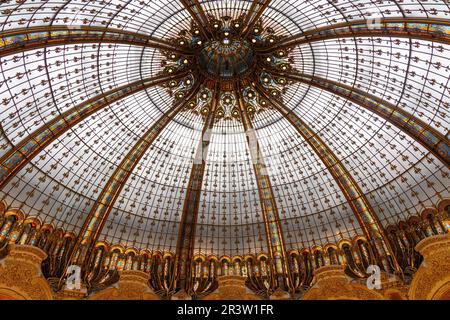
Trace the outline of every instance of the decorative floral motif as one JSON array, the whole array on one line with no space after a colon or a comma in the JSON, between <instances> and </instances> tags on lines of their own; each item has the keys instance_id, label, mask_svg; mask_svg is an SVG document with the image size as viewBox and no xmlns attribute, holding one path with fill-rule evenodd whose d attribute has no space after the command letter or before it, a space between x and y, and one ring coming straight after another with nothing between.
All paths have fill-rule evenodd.
<instances>
[{"instance_id":1,"label":"decorative floral motif","mask_svg":"<svg viewBox=\"0 0 450 320\"><path fill-rule=\"evenodd\" d=\"M8 256L4 260L0 261L0 294L2 291L2 287L13 291L27 299L40 300L50 300L54 298L50 287L46 280L42 275L41 270L41 264L43 260L47 255L41 250L33 246L21 245L11 245L10 252Z\"/></svg>"},{"instance_id":2,"label":"decorative floral motif","mask_svg":"<svg viewBox=\"0 0 450 320\"><path fill-rule=\"evenodd\" d=\"M450 234L443 235L433 236L423 240L416 246L416 250L423 254L424 260L415 275L411 284L408 294L409 299L417 300L418 299L440 299L441 296L447 294L450 290Z\"/></svg>"}]
</instances>

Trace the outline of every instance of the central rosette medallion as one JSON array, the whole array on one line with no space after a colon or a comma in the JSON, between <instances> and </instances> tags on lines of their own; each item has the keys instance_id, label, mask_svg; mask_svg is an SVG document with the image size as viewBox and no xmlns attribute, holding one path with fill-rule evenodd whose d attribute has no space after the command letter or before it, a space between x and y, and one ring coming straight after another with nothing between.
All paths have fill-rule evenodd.
<instances>
[{"instance_id":1,"label":"central rosette medallion","mask_svg":"<svg viewBox=\"0 0 450 320\"><path fill-rule=\"evenodd\" d=\"M215 79L220 78L225 80L229 80L242 77L246 75L253 69L254 63L254 55L253 51L246 40L223 38L224 39L206 42L200 51L198 59L199 59L199 66L201 71L205 76L214 78Z\"/></svg>"}]
</instances>

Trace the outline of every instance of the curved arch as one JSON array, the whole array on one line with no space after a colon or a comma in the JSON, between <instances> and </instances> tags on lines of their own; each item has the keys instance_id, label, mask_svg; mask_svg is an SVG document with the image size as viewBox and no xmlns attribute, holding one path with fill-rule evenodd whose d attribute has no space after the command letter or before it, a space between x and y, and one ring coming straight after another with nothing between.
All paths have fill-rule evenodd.
<instances>
[{"instance_id":1,"label":"curved arch","mask_svg":"<svg viewBox=\"0 0 450 320\"><path fill-rule=\"evenodd\" d=\"M231 257L230 257L227 255L223 255L219 258L219 262L222 263L224 261L226 261L230 263L231 261Z\"/></svg>"},{"instance_id":2,"label":"curved arch","mask_svg":"<svg viewBox=\"0 0 450 320\"><path fill-rule=\"evenodd\" d=\"M152 259L157 258L159 258L161 261L163 258L163 253L159 251L153 251L151 255Z\"/></svg>"},{"instance_id":3,"label":"curved arch","mask_svg":"<svg viewBox=\"0 0 450 320\"><path fill-rule=\"evenodd\" d=\"M139 250L135 249L137 248L132 247L130 248L125 249L124 253L127 255L130 253L133 253L136 257L138 254Z\"/></svg>"},{"instance_id":4,"label":"curved arch","mask_svg":"<svg viewBox=\"0 0 450 320\"><path fill-rule=\"evenodd\" d=\"M113 251L118 250L119 253L123 253L125 252L125 248L122 245L118 244L114 244L116 245L112 245L109 251L111 252L115 252Z\"/></svg>"},{"instance_id":5,"label":"curved arch","mask_svg":"<svg viewBox=\"0 0 450 320\"><path fill-rule=\"evenodd\" d=\"M64 236L64 238L67 238L73 240L71 241L75 240L76 237L74 233L72 232L66 232Z\"/></svg>"},{"instance_id":6,"label":"curved arch","mask_svg":"<svg viewBox=\"0 0 450 320\"><path fill-rule=\"evenodd\" d=\"M447 282L441 285L441 287L437 288L435 292L431 297L432 300L450 300L450 280L447 281Z\"/></svg>"},{"instance_id":7,"label":"curved arch","mask_svg":"<svg viewBox=\"0 0 450 320\"><path fill-rule=\"evenodd\" d=\"M105 251L109 251L111 250L109 245L105 242L103 241L99 241L95 244L94 248L104 248Z\"/></svg>"},{"instance_id":8,"label":"curved arch","mask_svg":"<svg viewBox=\"0 0 450 320\"><path fill-rule=\"evenodd\" d=\"M30 300L30 299L26 293L20 292L7 287L0 287L0 300Z\"/></svg>"},{"instance_id":9,"label":"curved arch","mask_svg":"<svg viewBox=\"0 0 450 320\"><path fill-rule=\"evenodd\" d=\"M236 255L232 257L231 262L237 262L235 261L240 260L239 262L243 262L244 260L244 258L240 255Z\"/></svg>"},{"instance_id":10,"label":"curved arch","mask_svg":"<svg viewBox=\"0 0 450 320\"><path fill-rule=\"evenodd\" d=\"M344 240L340 240L337 245L339 246L337 247L341 250L344 250L342 249L344 245L347 245L351 247L352 245L351 241L347 239L342 239Z\"/></svg>"},{"instance_id":11,"label":"curved arch","mask_svg":"<svg viewBox=\"0 0 450 320\"><path fill-rule=\"evenodd\" d=\"M367 37L393 37L419 39L439 43L450 44L450 33L444 31L450 27L450 21L446 19L427 19L412 17L407 18L405 17L383 18L380 17L369 20L353 20L328 26L321 27L288 37L284 37L273 45L260 48L258 50L263 53L271 52L275 50L287 48L318 41L323 41L329 39L344 38Z\"/></svg>"},{"instance_id":12,"label":"curved arch","mask_svg":"<svg viewBox=\"0 0 450 320\"><path fill-rule=\"evenodd\" d=\"M12 209L8 209L4 214L5 217L14 216L16 217L17 221L22 221L25 217L25 215L21 209L16 209L10 208Z\"/></svg>"},{"instance_id":13,"label":"curved arch","mask_svg":"<svg viewBox=\"0 0 450 320\"><path fill-rule=\"evenodd\" d=\"M215 255L210 255L208 256L207 256L206 260L209 261L219 261L219 258Z\"/></svg>"},{"instance_id":14,"label":"curved arch","mask_svg":"<svg viewBox=\"0 0 450 320\"><path fill-rule=\"evenodd\" d=\"M193 256L192 259L194 261L195 261L199 259L203 262L207 261L206 260L206 257L202 254L197 254Z\"/></svg>"},{"instance_id":15,"label":"curved arch","mask_svg":"<svg viewBox=\"0 0 450 320\"><path fill-rule=\"evenodd\" d=\"M49 233L54 233L52 232L56 229L55 228L53 224L44 223L42 227L41 226L41 231Z\"/></svg>"},{"instance_id":16,"label":"curved arch","mask_svg":"<svg viewBox=\"0 0 450 320\"><path fill-rule=\"evenodd\" d=\"M151 257L151 251L147 248L144 249L139 251L139 255L150 257Z\"/></svg>"},{"instance_id":17,"label":"curved arch","mask_svg":"<svg viewBox=\"0 0 450 320\"><path fill-rule=\"evenodd\" d=\"M353 237L351 241L353 245L357 245L360 240L364 242L364 243L368 241L366 236L361 235L357 235Z\"/></svg>"},{"instance_id":18,"label":"curved arch","mask_svg":"<svg viewBox=\"0 0 450 320\"><path fill-rule=\"evenodd\" d=\"M31 223L36 230L39 230L41 228L42 224L41 220L38 218L40 217L30 216L26 218L25 217L24 224Z\"/></svg>"},{"instance_id":19,"label":"curved arch","mask_svg":"<svg viewBox=\"0 0 450 320\"><path fill-rule=\"evenodd\" d=\"M420 217L423 219L427 219L430 216L435 216L437 213L437 209L432 207L430 208L426 208L420 213Z\"/></svg>"},{"instance_id":20,"label":"curved arch","mask_svg":"<svg viewBox=\"0 0 450 320\"><path fill-rule=\"evenodd\" d=\"M165 251L162 256L164 259L167 258L173 259L172 258L174 257L174 253L173 252Z\"/></svg>"},{"instance_id":21,"label":"curved arch","mask_svg":"<svg viewBox=\"0 0 450 320\"><path fill-rule=\"evenodd\" d=\"M178 45L175 45L167 41L143 34L118 29L88 26L72 26L61 25L57 26L41 26L26 28L13 29L6 31L0 32L0 57L17 54L26 51L43 48L50 46L91 43L106 43L123 44L147 47L179 53L179 54L192 55L191 51Z\"/></svg>"}]
</instances>

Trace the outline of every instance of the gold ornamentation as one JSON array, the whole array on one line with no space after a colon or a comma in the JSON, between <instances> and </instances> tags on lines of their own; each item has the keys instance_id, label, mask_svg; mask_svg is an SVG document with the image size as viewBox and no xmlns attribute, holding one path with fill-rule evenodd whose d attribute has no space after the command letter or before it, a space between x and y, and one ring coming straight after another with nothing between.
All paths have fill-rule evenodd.
<instances>
[{"instance_id":1,"label":"gold ornamentation","mask_svg":"<svg viewBox=\"0 0 450 320\"><path fill-rule=\"evenodd\" d=\"M150 288L148 284L149 275L145 272L133 270L125 270L121 272L120 277L118 284L112 287L103 290L93 295L88 299L92 300L158 300L160 299Z\"/></svg>"},{"instance_id":2,"label":"gold ornamentation","mask_svg":"<svg viewBox=\"0 0 450 320\"><path fill-rule=\"evenodd\" d=\"M6 258L0 262L0 296L6 297L12 299L41 300L53 300L53 295L50 286L42 275L41 268L41 263L48 255L39 248L27 245L21 245L11 244L9 248L10 252Z\"/></svg>"},{"instance_id":3,"label":"gold ornamentation","mask_svg":"<svg viewBox=\"0 0 450 320\"><path fill-rule=\"evenodd\" d=\"M303 297L304 300L383 300L384 298L381 294L374 290L369 289L368 287L358 283L351 282L351 279L345 275L343 266L339 265L333 265L331 266L326 266L319 268L315 271L315 284Z\"/></svg>"},{"instance_id":4,"label":"gold ornamentation","mask_svg":"<svg viewBox=\"0 0 450 320\"><path fill-rule=\"evenodd\" d=\"M246 277L240 276L236 276L232 275L230 276L221 276L217 278L218 284L218 289L209 295L202 300L261 300L258 296L251 292L245 285Z\"/></svg>"},{"instance_id":5,"label":"gold ornamentation","mask_svg":"<svg viewBox=\"0 0 450 320\"><path fill-rule=\"evenodd\" d=\"M408 294L409 299L413 300L430 299L450 299L450 234L448 234L433 236L425 239L419 242L415 249L424 256L424 260L415 275L411 284Z\"/></svg>"}]
</instances>

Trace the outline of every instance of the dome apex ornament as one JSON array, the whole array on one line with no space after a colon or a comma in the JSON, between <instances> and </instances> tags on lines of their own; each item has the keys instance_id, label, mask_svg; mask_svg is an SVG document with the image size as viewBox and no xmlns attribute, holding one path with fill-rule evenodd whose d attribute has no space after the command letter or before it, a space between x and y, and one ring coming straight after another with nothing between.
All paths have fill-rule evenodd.
<instances>
[{"instance_id":1,"label":"dome apex ornament","mask_svg":"<svg viewBox=\"0 0 450 320\"><path fill-rule=\"evenodd\" d=\"M189 67L192 71L193 77L201 79L203 89L194 100L190 102L185 110L190 110L199 115L204 119L209 112L203 105L205 90L209 90L211 95L217 86L219 100L219 106L216 112L215 122L225 120L241 121L238 98L242 93L249 116L253 118L258 113L271 108L270 98L282 101L282 95L293 82L283 77L276 77L271 74L271 69L285 72L295 70L293 66L294 60L291 54L292 49L288 47L260 53L260 49L275 44L278 38L272 28L265 28L262 21L258 20L246 34L242 33L250 26L245 25L244 17L233 18L226 15L219 19L210 18L208 26L201 26L195 21L191 21L191 30L183 30L178 33L178 38L168 41L177 44L187 50L191 50L191 54L185 55L164 50L160 51L167 58L163 62L165 72L169 73ZM170 95L180 99L175 92L185 92L186 81L177 87L177 83L173 80L168 86ZM260 98L260 93L255 88L255 83L261 83L264 89L268 91L270 99ZM208 29L209 25L211 32L208 37L199 29ZM197 79L192 79L193 83Z\"/></svg>"},{"instance_id":2,"label":"dome apex ornament","mask_svg":"<svg viewBox=\"0 0 450 320\"><path fill-rule=\"evenodd\" d=\"M246 76L251 72L255 65L254 54L252 49L247 41L243 40L227 38L223 38L221 41L215 40L211 42L207 42L200 52L198 60L200 71L206 76L216 80L235 80Z\"/></svg>"}]
</instances>

